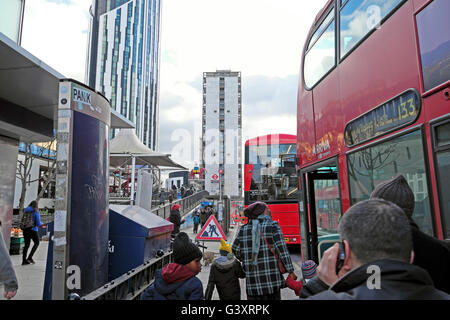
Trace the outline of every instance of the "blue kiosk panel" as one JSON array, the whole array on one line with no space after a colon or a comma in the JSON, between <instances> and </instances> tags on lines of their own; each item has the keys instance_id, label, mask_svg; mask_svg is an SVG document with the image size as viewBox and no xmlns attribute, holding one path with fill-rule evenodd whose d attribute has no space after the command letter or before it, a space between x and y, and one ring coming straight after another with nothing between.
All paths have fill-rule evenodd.
<instances>
[{"instance_id":1,"label":"blue kiosk panel","mask_svg":"<svg viewBox=\"0 0 450 320\"><path fill-rule=\"evenodd\" d=\"M158 216L138 206L124 205L109 205L109 248L110 252L109 261L109 281L110 281L124 274L130 270L141 265L147 260L153 258L158 250L166 251L170 249L170 239L173 228L173 224Z\"/></svg>"},{"instance_id":2,"label":"blue kiosk panel","mask_svg":"<svg viewBox=\"0 0 450 320\"><path fill-rule=\"evenodd\" d=\"M102 286L108 279L108 230L109 226L108 219L108 200L107 196L109 163L108 152L108 126L99 120L80 112L73 112L73 121L74 135L72 157L72 191L71 196L70 241L69 264L79 266L81 271L81 289L71 291L83 296Z\"/></svg>"}]
</instances>

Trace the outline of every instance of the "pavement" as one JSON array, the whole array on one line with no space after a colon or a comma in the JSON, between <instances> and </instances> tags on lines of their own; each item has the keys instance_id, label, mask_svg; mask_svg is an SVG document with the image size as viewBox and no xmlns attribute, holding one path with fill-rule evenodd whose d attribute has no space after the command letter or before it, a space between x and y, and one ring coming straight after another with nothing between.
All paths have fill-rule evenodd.
<instances>
[{"instance_id":1,"label":"pavement","mask_svg":"<svg viewBox=\"0 0 450 320\"><path fill-rule=\"evenodd\" d=\"M22 266L22 255L10 255L15 270L19 285L19 288L14 300L42 300L45 274L48 245L49 241L40 241L40 244L33 258L36 263ZM220 241L201 241L200 244L205 245L207 249L200 249L203 251L210 251L214 253L217 258L219 254ZM205 291L207 286L211 265L205 266L202 260L202 271L197 275L202 282ZM293 253L292 258L295 272L300 279L301 276L301 258ZM298 298L290 288L281 289L281 294L282 300L292 300ZM227 237L227 241L231 243L233 242L239 228L238 226L232 226L229 230ZM193 233L193 227L190 225L182 226L181 231L186 232L193 241L197 235ZM245 279L239 279L241 286L241 300L246 300L245 283ZM0 300L6 300L3 296L4 289L0 284ZM216 289L215 288L212 298L214 300L220 300ZM200 226L198 230L200 231Z\"/></svg>"},{"instance_id":2,"label":"pavement","mask_svg":"<svg viewBox=\"0 0 450 320\"><path fill-rule=\"evenodd\" d=\"M19 288L16 295L13 299L16 300L42 300L44 283L48 245L48 241L41 241L33 257L35 264L31 264L22 266L22 255L10 255L12 261L18 282ZM5 300L3 294L5 289L0 285L0 300ZM31 242L30 251L33 242Z\"/></svg>"}]
</instances>

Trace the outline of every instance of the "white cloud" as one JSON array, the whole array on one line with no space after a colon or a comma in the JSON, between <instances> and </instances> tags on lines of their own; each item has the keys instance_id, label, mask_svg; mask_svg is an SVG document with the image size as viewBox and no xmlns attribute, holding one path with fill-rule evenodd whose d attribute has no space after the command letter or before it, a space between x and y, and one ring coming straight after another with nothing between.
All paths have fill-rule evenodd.
<instances>
[{"instance_id":1,"label":"white cloud","mask_svg":"<svg viewBox=\"0 0 450 320\"><path fill-rule=\"evenodd\" d=\"M84 82L86 53L89 24L89 15L88 10L93 0L78 0L51 2L43 0L26 1L24 17L24 23L22 41L22 46L32 54L65 76Z\"/></svg>"},{"instance_id":2,"label":"white cloud","mask_svg":"<svg viewBox=\"0 0 450 320\"><path fill-rule=\"evenodd\" d=\"M245 71L245 76L262 74L282 77L299 71L301 52L306 35L316 14L326 1L272 0L234 0L222 1L200 0L191 1L179 0L170 0L163 3L162 31L162 43L163 53L169 52L173 56L168 62L163 54L162 75L166 79L172 79L171 68L166 64L172 64L176 67L177 79L191 79L205 71L213 71L217 69L231 69Z\"/></svg>"},{"instance_id":3,"label":"white cloud","mask_svg":"<svg viewBox=\"0 0 450 320\"><path fill-rule=\"evenodd\" d=\"M243 143L247 140L259 136L269 134L291 134L296 135L297 121L296 114L289 115L285 114L283 115L276 115L268 117L262 117L254 121L243 119Z\"/></svg>"},{"instance_id":4,"label":"white cloud","mask_svg":"<svg viewBox=\"0 0 450 320\"><path fill-rule=\"evenodd\" d=\"M302 49L309 30L317 14L328 0L230 0L226 1L202 0L189 1L181 0L168 0L163 3L162 25L161 85L161 127L176 128L188 119L200 125L201 117L201 96L199 92L184 90L182 96L178 90L180 83L191 83L198 80L200 89L202 72L220 69L229 69L242 72L243 94L243 143L248 138L271 133L285 133L296 134L296 107L297 95L296 90L286 90L281 93L292 95L288 97L277 94L267 94L267 85L258 90L257 84L245 91L246 86L258 79L270 81L269 86L279 87L285 85L287 79L298 78ZM170 99L174 92L182 98L178 103L176 108L172 107L164 112L164 99ZM186 163L181 154L177 154L174 159ZM175 120L167 122L169 117L180 114ZM291 112L279 114L280 107ZM185 108L192 113L188 114L180 108ZM258 110L264 110L264 114L257 114ZM169 139L164 139L165 145Z\"/></svg>"},{"instance_id":5,"label":"white cloud","mask_svg":"<svg viewBox=\"0 0 450 320\"><path fill-rule=\"evenodd\" d=\"M159 140L165 143L160 149L171 150L179 141L171 141L169 133L177 128L201 128L201 84L203 72L219 69L229 69L242 72L243 88L256 77L270 80L270 86L284 89L286 79L298 78L302 49L308 32L319 10L323 8L327 0L179 0L162 0L160 84L160 127L165 136ZM56 70L68 77L84 82L87 40L89 25L89 10L92 0L28 0L26 6L22 46ZM243 93L243 140L268 133L296 133L296 89L278 90L269 96L256 86ZM184 164L193 162L179 154L173 159ZM265 114L256 114L259 108L263 108ZM276 114L282 108L284 113Z\"/></svg>"}]
</instances>

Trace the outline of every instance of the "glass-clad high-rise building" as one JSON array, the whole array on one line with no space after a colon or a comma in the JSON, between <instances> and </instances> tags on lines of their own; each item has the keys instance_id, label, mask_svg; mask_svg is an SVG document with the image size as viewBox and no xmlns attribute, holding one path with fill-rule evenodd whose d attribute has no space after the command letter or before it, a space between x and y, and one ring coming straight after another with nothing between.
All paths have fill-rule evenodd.
<instances>
[{"instance_id":1,"label":"glass-clad high-rise building","mask_svg":"<svg viewBox=\"0 0 450 320\"><path fill-rule=\"evenodd\" d=\"M110 100L112 108L136 124L136 134L145 145L154 150L158 150L159 114L159 71L160 49L161 0L94 0L90 10L91 18L86 75L87 84L103 94Z\"/></svg>"},{"instance_id":2,"label":"glass-clad high-rise building","mask_svg":"<svg viewBox=\"0 0 450 320\"><path fill-rule=\"evenodd\" d=\"M20 45L21 43L22 28L23 22L23 16L25 5L25 0L6 0L0 1L0 32L4 34L9 38L15 42Z\"/></svg>"}]
</instances>

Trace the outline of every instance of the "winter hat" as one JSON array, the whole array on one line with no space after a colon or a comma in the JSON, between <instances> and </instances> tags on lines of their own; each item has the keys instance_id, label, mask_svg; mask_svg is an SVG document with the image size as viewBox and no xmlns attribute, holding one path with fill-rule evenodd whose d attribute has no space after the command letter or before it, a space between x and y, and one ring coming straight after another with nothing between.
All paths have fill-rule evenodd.
<instances>
[{"instance_id":1,"label":"winter hat","mask_svg":"<svg viewBox=\"0 0 450 320\"><path fill-rule=\"evenodd\" d=\"M257 201L246 208L244 210L244 216L250 219L256 219L259 215L263 214L268 207L266 203Z\"/></svg>"},{"instance_id":2,"label":"winter hat","mask_svg":"<svg viewBox=\"0 0 450 320\"><path fill-rule=\"evenodd\" d=\"M317 264L312 260L308 260L303 263L302 264L302 274L304 279L310 279L316 275Z\"/></svg>"},{"instance_id":3,"label":"winter hat","mask_svg":"<svg viewBox=\"0 0 450 320\"><path fill-rule=\"evenodd\" d=\"M171 210L178 210L180 207L180 205L178 204L174 204L171 208Z\"/></svg>"},{"instance_id":4,"label":"winter hat","mask_svg":"<svg viewBox=\"0 0 450 320\"><path fill-rule=\"evenodd\" d=\"M200 249L190 240L188 235L184 232L180 232L176 237L173 243L173 254L174 262L178 264L185 265L189 263L194 260L202 257L202 253Z\"/></svg>"},{"instance_id":5,"label":"winter hat","mask_svg":"<svg viewBox=\"0 0 450 320\"><path fill-rule=\"evenodd\" d=\"M230 253L232 253L231 246L231 244L227 243L223 238L221 239L220 240L221 245L220 243L219 251L221 255L226 256Z\"/></svg>"},{"instance_id":6,"label":"winter hat","mask_svg":"<svg viewBox=\"0 0 450 320\"><path fill-rule=\"evenodd\" d=\"M388 181L382 183L377 186L371 194L370 198L378 198L386 200L391 202L395 204L400 207L404 211L408 218L411 218L413 213L415 204L414 199L414 194L403 175L400 175L395 178Z\"/></svg>"}]
</instances>

